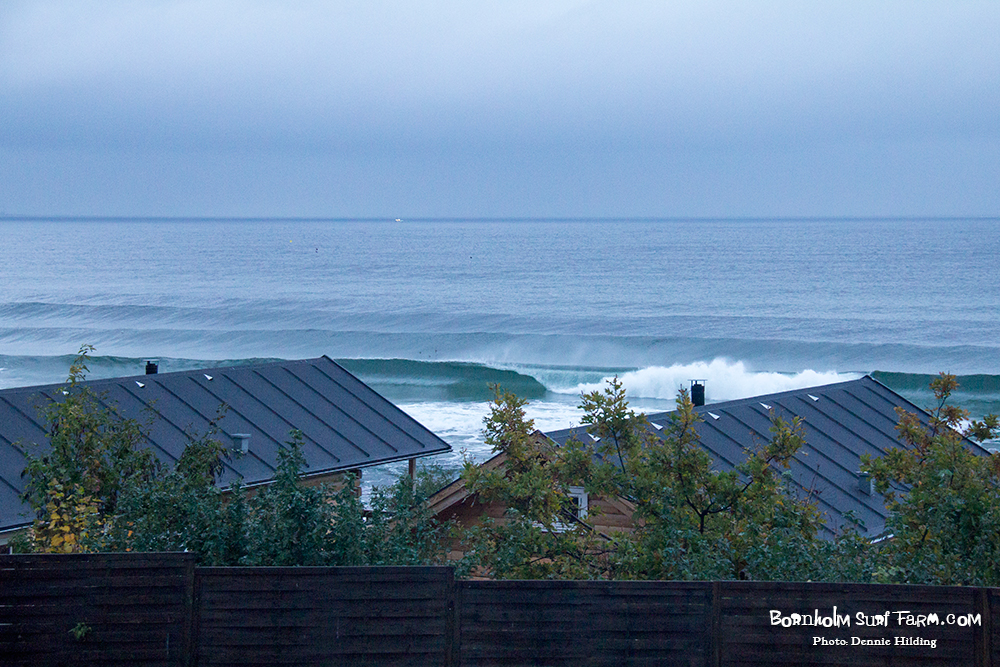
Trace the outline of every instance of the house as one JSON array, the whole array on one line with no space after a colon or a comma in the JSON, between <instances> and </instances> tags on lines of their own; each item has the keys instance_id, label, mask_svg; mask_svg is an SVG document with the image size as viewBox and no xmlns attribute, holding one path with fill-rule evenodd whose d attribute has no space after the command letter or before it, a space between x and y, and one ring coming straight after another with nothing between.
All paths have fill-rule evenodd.
<instances>
[{"instance_id":1,"label":"house","mask_svg":"<svg viewBox=\"0 0 1000 667\"><path fill-rule=\"evenodd\" d=\"M427 501L431 514L441 521L452 521L464 527L477 525L484 517L502 521L507 508L497 502L483 502L466 488L464 479L459 478L434 493ZM626 499L617 497L611 498L588 496L583 487L569 487L569 497L575 506L574 514L594 531L607 535L620 531L632 530L632 517L636 507ZM505 453L500 453L480 464L484 468L491 470L503 467L507 459ZM463 556L459 539L452 539L449 558L456 561ZM541 439L549 437L540 431L535 431L534 436Z\"/></svg>"},{"instance_id":2,"label":"house","mask_svg":"<svg viewBox=\"0 0 1000 667\"><path fill-rule=\"evenodd\" d=\"M696 426L701 445L711 456L718 470L731 470L744 459L746 450L770 439L771 413L790 421L796 416L802 420L805 444L790 463L792 487L802 494L812 493L825 517L824 537L832 537L852 516L861 521L864 535L874 537L882 533L888 514L884 500L873 488L871 480L860 472L861 456L867 454L876 457L899 445L895 428L898 421L897 407L916 414L927 423L928 414L868 375L856 380L694 407L703 421ZM429 501L437 516L470 526L484 516L502 518L505 508L480 503L465 490L461 479L434 494ZM602 511L593 518L593 529L607 533L632 527L628 501L624 499L587 498L580 488L576 502L582 510L599 504ZM582 427L548 432L545 436L559 446L573 437L584 443L597 441ZM670 421L670 413L647 414L649 429L662 431ZM504 464L501 454L482 465L496 467ZM970 441L966 445L983 455L988 451Z\"/></svg>"},{"instance_id":3,"label":"house","mask_svg":"<svg viewBox=\"0 0 1000 667\"><path fill-rule=\"evenodd\" d=\"M297 429L303 433L303 452L307 467L303 478L314 483L335 483L350 471L358 473L366 467L449 452L450 446L332 360L325 356L315 359L276 362L158 374L155 363L147 366L147 375L81 382L101 397L102 404L116 407L123 417L150 422L147 442L163 463L175 463L188 443L207 434L216 420L219 428L216 436L231 447L220 481L223 486L238 480L247 487L269 483L275 474L279 449L289 438L290 430ZM21 475L32 443L46 444L46 427L39 415L39 407L62 398L65 384L0 390L0 543L32 522L29 507L20 500L25 485Z\"/></svg>"}]
</instances>

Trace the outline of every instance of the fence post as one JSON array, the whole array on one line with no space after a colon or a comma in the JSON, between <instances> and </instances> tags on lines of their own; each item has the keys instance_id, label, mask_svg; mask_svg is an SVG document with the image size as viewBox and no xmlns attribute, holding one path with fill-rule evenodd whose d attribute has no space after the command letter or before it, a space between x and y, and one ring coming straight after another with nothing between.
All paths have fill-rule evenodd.
<instances>
[{"instance_id":1,"label":"fence post","mask_svg":"<svg viewBox=\"0 0 1000 667\"><path fill-rule=\"evenodd\" d=\"M711 625L709 629L710 645L709 664L715 667L721 667L722 663L722 634L721 607L722 583L714 580L711 584Z\"/></svg>"},{"instance_id":2,"label":"fence post","mask_svg":"<svg viewBox=\"0 0 1000 667\"><path fill-rule=\"evenodd\" d=\"M983 588L976 588L974 592L974 613L979 614L982 620L980 627L974 633L975 655L975 663L977 667L991 667L992 663L991 637L992 631L992 620L989 589Z\"/></svg>"},{"instance_id":3,"label":"fence post","mask_svg":"<svg viewBox=\"0 0 1000 667\"><path fill-rule=\"evenodd\" d=\"M188 621L187 625L188 639L186 648L187 652L184 664L188 667L196 667L198 662L199 646L199 634L201 603L200 599L201 588L199 568L195 566L195 562L193 558L189 562L189 578L187 591L188 609Z\"/></svg>"},{"instance_id":4,"label":"fence post","mask_svg":"<svg viewBox=\"0 0 1000 667\"><path fill-rule=\"evenodd\" d=\"M454 568L450 568L450 575L448 579L447 612L445 633L446 637L445 666L450 667L459 667L461 660L461 634L460 601L461 597L460 582L455 580L454 573Z\"/></svg>"}]
</instances>

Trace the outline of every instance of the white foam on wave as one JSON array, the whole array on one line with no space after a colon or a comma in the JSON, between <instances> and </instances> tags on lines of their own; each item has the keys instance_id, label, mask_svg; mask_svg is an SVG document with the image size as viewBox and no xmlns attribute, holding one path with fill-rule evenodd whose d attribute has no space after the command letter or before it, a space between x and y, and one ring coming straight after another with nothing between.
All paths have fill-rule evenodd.
<instances>
[{"instance_id":1,"label":"white foam on wave","mask_svg":"<svg viewBox=\"0 0 1000 667\"><path fill-rule=\"evenodd\" d=\"M732 400L846 381L861 377L861 373L843 373L835 371L817 371L809 369L794 373L762 372L749 370L743 362L717 358L709 362L697 362L689 364L677 364L667 367L654 366L624 373L619 376L628 396L663 399L673 399L680 388L687 388L691 379L706 380L706 400L712 402ZM605 388L607 378L598 383L582 383L571 389L572 393L589 392Z\"/></svg>"},{"instance_id":2,"label":"white foam on wave","mask_svg":"<svg viewBox=\"0 0 1000 667\"><path fill-rule=\"evenodd\" d=\"M481 463L495 454L484 440L483 432L484 422L490 411L490 402L421 401L398 404L401 409L452 446L452 452L422 459L422 464L432 463L454 471L456 477L465 460ZM525 406L526 416L534 421L535 428L544 432L566 428L579 424L583 412L574 405L564 402L532 401ZM362 500L367 503L373 487L390 485L407 469L406 461L366 469L362 477Z\"/></svg>"},{"instance_id":3,"label":"white foam on wave","mask_svg":"<svg viewBox=\"0 0 1000 667\"><path fill-rule=\"evenodd\" d=\"M484 419L489 415L490 402L469 402L426 401L398 404L401 409L448 443L453 446L453 454L443 457L447 462L461 463L461 450L466 450L471 458L481 460L492 454L483 439ZM545 401L529 401L525 408L526 417L534 421L535 428L546 431L568 428L579 423L583 412L573 404Z\"/></svg>"}]
</instances>

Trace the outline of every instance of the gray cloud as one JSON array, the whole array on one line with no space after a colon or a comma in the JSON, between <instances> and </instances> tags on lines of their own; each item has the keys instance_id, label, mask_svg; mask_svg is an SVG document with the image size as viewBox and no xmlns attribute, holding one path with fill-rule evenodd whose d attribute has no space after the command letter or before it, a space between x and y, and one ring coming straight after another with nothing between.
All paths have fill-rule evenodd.
<instances>
[{"instance_id":1,"label":"gray cloud","mask_svg":"<svg viewBox=\"0 0 1000 667\"><path fill-rule=\"evenodd\" d=\"M1000 61L996 48L1000 6L993 2L634 2L367 2L328 3L109 2L91 6L68 2L6 3L0 11L0 142L8 157L51 186L61 178L51 165L62 164L64 173L94 171L137 192L104 205L139 213L145 205L189 214L176 188L190 201L192 179L215 181L216 200L237 201L243 188L256 190L254 206L288 214L365 208L363 197L396 199L393 208L431 210L433 197L443 213L558 211L670 215L673 210L738 213L733 204L718 206L716 193L757 191L745 213L812 210L791 192L814 191L832 215L855 209L846 186L864 172L887 184L885 196L871 198L872 212L887 213L911 186L930 191L950 180L935 169L960 155L993 176L1000 138ZM0 189L10 208L66 208L66 201L35 199L10 185L23 173L15 168ZM996 210L997 194L978 190L971 181L964 189L967 213ZM297 205L268 184L297 173ZM159 178L140 176L156 169L119 169L131 163L163 166ZM925 202L930 214L953 209L940 200ZM329 194L347 180L356 196ZM65 192L80 192L79 179L70 177ZM616 201L627 193L635 208Z\"/></svg>"}]
</instances>

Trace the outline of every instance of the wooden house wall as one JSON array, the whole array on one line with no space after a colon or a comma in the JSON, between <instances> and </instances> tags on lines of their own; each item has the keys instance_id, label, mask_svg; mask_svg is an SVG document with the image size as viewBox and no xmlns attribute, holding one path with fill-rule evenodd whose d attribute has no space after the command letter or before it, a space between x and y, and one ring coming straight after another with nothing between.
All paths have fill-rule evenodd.
<instances>
[{"instance_id":1,"label":"wooden house wall","mask_svg":"<svg viewBox=\"0 0 1000 667\"><path fill-rule=\"evenodd\" d=\"M620 500L592 496L588 499L589 504L587 522L597 531L607 534L618 532L630 532L634 530L635 526L633 515L635 510Z\"/></svg>"},{"instance_id":2,"label":"wooden house wall","mask_svg":"<svg viewBox=\"0 0 1000 667\"><path fill-rule=\"evenodd\" d=\"M625 503L616 499L612 501L598 497L591 497L587 500L589 505L586 523L599 533L610 535L616 532L631 532L634 528L632 509ZM482 503L474 496L466 496L463 500L456 502L437 514L437 518L442 521L453 521L462 528L466 529L479 525L485 517L500 522L504 520L506 507L498 502ZM460 539L449 535L449 560L459 560L464 554Z\"/></svg>"}]
</instances>

